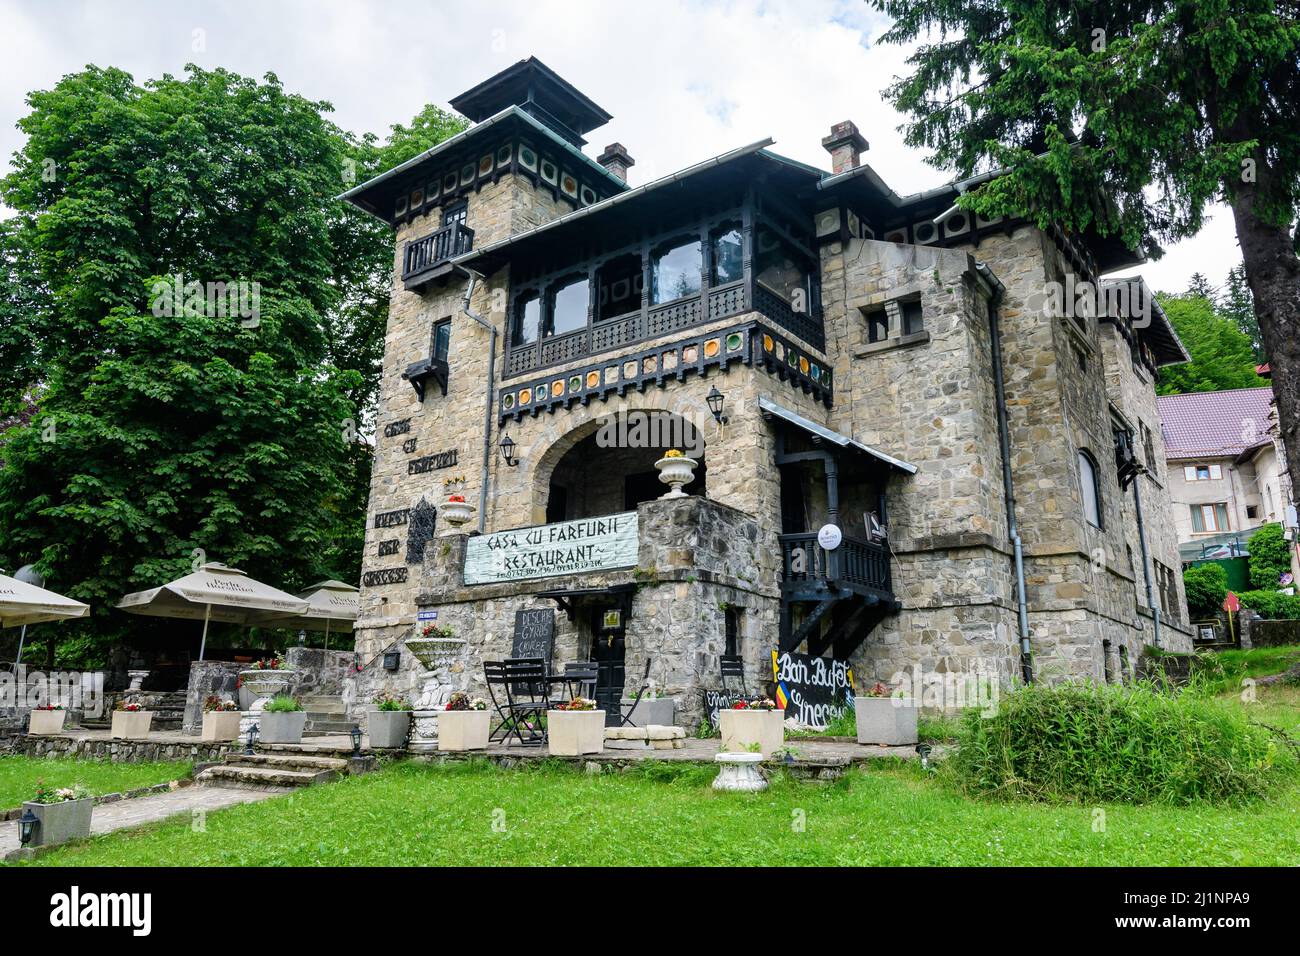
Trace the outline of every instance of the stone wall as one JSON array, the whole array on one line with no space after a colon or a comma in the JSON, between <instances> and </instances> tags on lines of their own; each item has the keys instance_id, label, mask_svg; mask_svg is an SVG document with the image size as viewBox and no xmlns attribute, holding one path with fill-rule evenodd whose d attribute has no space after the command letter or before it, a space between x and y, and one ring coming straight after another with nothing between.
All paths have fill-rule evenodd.
<instances>
[{"instance_id":1,"label":"stone wall","mask_svg":"<svg viewBox=\"0 0 1300 956\"><path fill-rule=\"evenodd\" d=\"M208 696L215 695L225 699L238 700L237 682L240 670L247 668L246 664L218 661L196 661L191 663L182 728L182 732L188 735L198 735L202 732L203 706Z\"/></svg>"},{"instance_id":2,"label":"stone wall","mask_svg":"<svg viewBox=\"0 0 1300 956\"><path fill-rule=\"evenodd\" d=\"M116 763L136 763L166 761L218 762L236 745L228 742L201 742L197 741L167 742L148 740L112 740L101 738L81 738L69 736L33 736L23 735L0 736L0 755L11 754L33 757L66 758L105 761Z\"/></svg>"}]
</instances>

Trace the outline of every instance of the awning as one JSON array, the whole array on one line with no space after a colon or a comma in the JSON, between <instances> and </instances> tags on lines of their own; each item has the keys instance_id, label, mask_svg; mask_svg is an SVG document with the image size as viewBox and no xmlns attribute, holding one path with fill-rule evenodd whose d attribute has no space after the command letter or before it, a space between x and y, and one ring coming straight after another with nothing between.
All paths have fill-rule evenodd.
<instances>
[{"instance_id":1,"label":"awning","mask_svg":"<svg viewBox=\"0 0 1300 956\"><path fill-rule=\"evenodd\" d=\"M809 420L765 398L760 397L759 406L763 413L773 415L795 426L810 435L841 448L851 448L897 470L909 475L915 474L918 470L916 466L893 457L883 452Z\"/></svg>"},{"instance_id":2,"label":"awning","mask_svg":"<svg viewBox=\"0 0 1300 956\"><path fill-rule=\"evenodd\" d=\"M630 613L631 596L637 589L636 583L625 583L596 588L578 589L556 589L538 592L537 597L554 599L561 609L565 611L570 621L574 621L578 601L587 598L608 598L617 597Z\"/></svg>"}]
</instances>

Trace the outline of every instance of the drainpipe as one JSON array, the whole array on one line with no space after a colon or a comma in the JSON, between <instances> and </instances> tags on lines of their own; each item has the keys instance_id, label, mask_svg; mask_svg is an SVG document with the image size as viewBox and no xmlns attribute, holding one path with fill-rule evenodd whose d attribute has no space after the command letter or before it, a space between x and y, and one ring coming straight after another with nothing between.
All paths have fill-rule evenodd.
<instances>
[{"instance_id":1,"label":"drainpipe","mask_svg":"<svg viewBox=\"0 0 1300 956\"><path fill-rule=\"evenodd\" d=\"M1002 462L1003 479L1009 538L1012 543L1016 576L1018 623L1022 676L1027 685L1033 683L1032 655L1027 610L1026 585L1022 542L1019 535L1010 454L1009 430L1003 369L998 304L1005 291L1005 287L985 264L979 262L975 267L977 273L989 287L988 314L990 333L998 431Z\"/></svg>"},{"instance_id":2,"label":"drainpipe","mask_svg":"<svg viewBox=\"0 0 1300 956\"><path fill-rule=\"evenodd\" d=\"M471 298L478 281L484 278L482 274L463 266L458 267L467 274L469 279L462 303L462 312L470 318L488 330L490 337L486 391L485 399L486 405L485 410L482 471L481 475L478 527L479 534L484 534L489 474L492 422L494 407L494 383L497 330L494 324L472 311L470 307Z\"/></svg>"},{"instance_id":3,"label":"drainpipe","mask_svg":"<svg viewBox=\"0 0 1300 956\"><path fill-rule=\"evenodd\" d=\"M1148 548L1144 528L1144 523L1140 492L1140 474L1133 477L1133 489L1137 529L1144 574L1146 598L1153 617L1154 639L1154 646L1158 649L1162 647L1161 632L1161 611L1154 599Z\"/></svg>"}]
</instances>

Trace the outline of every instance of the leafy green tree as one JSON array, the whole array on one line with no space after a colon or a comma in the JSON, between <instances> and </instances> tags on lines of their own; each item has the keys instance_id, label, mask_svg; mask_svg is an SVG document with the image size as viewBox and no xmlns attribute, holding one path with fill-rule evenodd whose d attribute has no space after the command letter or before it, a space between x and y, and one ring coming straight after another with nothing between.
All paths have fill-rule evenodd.
<instances>
[{"instance_id":1,"label":"leafy green tree","mask_svg":"<svg viewBox=\"0 0 1300 956\"><path fill-rule=\"evenodd\" d=\"M917 46L907 59L913 70L890 88L887 96L908 117L907 144L932 149L931 163L967 177L982 169L1003 168L1005 174L962 196L961 206L988 215L1028 215L1043 226L1054 221L1079 234L1091 229L1137 248L1145 241L1166 242L1197 234L1211 201L1230 204L1265 350L1270 357L1284 441L1300 449L1300 264L1295 227L1300 204L1300 0L1132 0L1118 4L1073 0L872 0L894 20L882 41ZM1293 486L1300 487L1300 456L1289 463Z\"/></svg>"},{"instance_id":2,"label":"leafy green tree","mask_svg":"<svg viewBox=\"0 0 1300 956\"><path fill-rule=\"evenodd\" d=\"M1265 386L1269 383L1255 373L1256 364L1250 340L1231 319L1217 313L1211 301L1203 297L1190 295L1175 297L1159 295L1158 300L1191 356L1191 362L1161 369L1156 391L1162 395Z\"/></svg>"},{"instance_id":3,"label":"leafy green tree","mask_svg":"<svg viewBox=\"0 0 1300 956\"><path fill-rule=\"evenodd\" d=\"M1262 527L1250 537L1247 546L1250 555L1249 564L1252 585L1258 590L1276 590L1281 587L1280 576L1292 570L1290 545L1284 538L1282 524L1272 523Z\"/></svg>"},{"instance_id":4,"label":"leafy green tree","mask_svg":"<svg viewBox=\"0 0 1300 956\"><path fill-rule=\"evenodd\" d=\"M1190 297L1201 297L1212 303L1216 302L1218 293L1202 273L1196 272L1190 277L1188 289L1185 294Z\"/></svg>"},{"instance_id":5,"label":"leafy green tree","mask_svg":"<svg viewBox=\"0 0 1300 956\"><path fill-rule=\"evenodd\" d=\"M1227 593L1227 572L1221 564L1210 562L1186 568L1183 574L1188 606L1192 619L1212 617L1221 609Z\"/></svg>"}]
</instances>

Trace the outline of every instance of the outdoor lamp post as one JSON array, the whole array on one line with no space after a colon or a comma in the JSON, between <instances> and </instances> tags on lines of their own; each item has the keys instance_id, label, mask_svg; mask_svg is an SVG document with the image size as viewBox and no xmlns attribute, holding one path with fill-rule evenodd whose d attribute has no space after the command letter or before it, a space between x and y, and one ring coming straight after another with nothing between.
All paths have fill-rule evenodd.
<instances>
[{"instance_id":1,"label":"outdoor lamp post","mask_svg":"<svg viewBox=\"0 0 1300 956\"><path fill-rule=\"evenodd\" d=\"M29 809L25 809L19 821L20 829L20 842L21 846L25 847L29 845L35 837L36 830L40 825L38 817Z\"/></svg>"},{"instance_id":2,"label":"outdoor lamp post","mask_svg":"<svg viewBox=\"0 0 1300 956\"><path fill-rule=\"evenodd\" d=\"M352 756L359 759L360 753L361 742L362 736L362 732L359 724L354 724L350 732L353 748L353 752Z\"/></svg>"},{"instance_id":3,"label":"outdoor lamp post","mask_svg":"<svg viewBox=\"0 0 1300 956\"><path fill-rule=\"evenodd\" d=\"M501 453L508 467L515 467L519 462L514 456L514 452L516 444L507 434L503 434L499 445Z\"/></svg>"},{"instance_id":4,"label":"outdoor lamp post","mask_svg":"<svg viewBox=\"0 0 1300 956\"><path fill-rule=\"evenodd\" d=\"M713 416L718 423L724 425L728 422L728 417L722 414L725 402L725 396L717 389L715 384L706 397L707 404Z\"/></svg>"},{"instance_id":5,"label":"outdoor lamp post","mask_svg":"<svg viewBox=\"0 0 1300 956\"><path fill-rule=\"evenodd\" d=\"M920 758L922 770L929 770L929 756L932 750L932 746L927 743L918 743L915 748Z\"/></svg>"},{"instance_id":6,"label":"outdoor lamp post","mask_svg":"<svg viewBox=\"0 0 1300 956\"><path fill-rule=\"evenodd\" d=\"M255 754L253 748L255 736L258 730L258 725L254 725L249 727L246 740L246 748L244 752L245 756L251 756Z\"/></svg>"}]
</instances>

